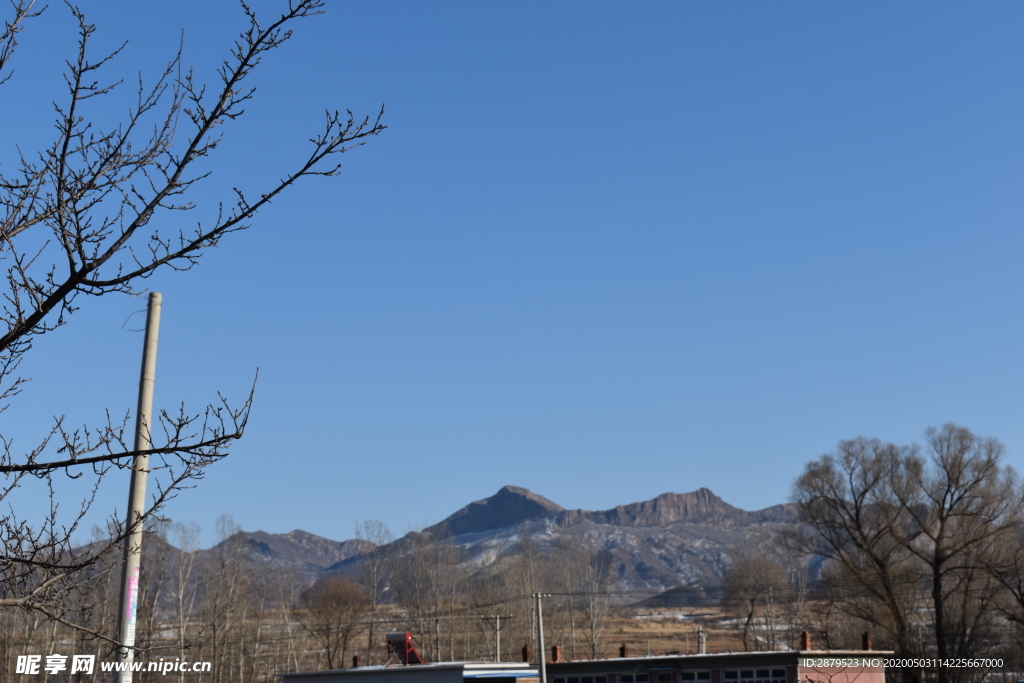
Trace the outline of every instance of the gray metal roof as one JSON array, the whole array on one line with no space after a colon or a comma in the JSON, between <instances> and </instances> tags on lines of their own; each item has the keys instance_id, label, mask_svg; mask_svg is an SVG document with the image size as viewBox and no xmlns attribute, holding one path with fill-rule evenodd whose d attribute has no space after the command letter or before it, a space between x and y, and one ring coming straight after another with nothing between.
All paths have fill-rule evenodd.
<instances>
[{"instance_id":1,"label":"gray metal roof","mask_svg":"<svg viewBox=\"0 0 1024 683\"><path fill-rule=\"evenodd\" d=\"M347 683L406 683L415 680L416 683L459 683L465 679L506 678L539 678L538 670L527 663L519 662L438 662L419 665L397 666L384 666L380 665L322 671L279 673L285 683L303 683L307 680L315 680L319 683L324 683L329 680L343 680Z\"/></svg>"}]
</instances>

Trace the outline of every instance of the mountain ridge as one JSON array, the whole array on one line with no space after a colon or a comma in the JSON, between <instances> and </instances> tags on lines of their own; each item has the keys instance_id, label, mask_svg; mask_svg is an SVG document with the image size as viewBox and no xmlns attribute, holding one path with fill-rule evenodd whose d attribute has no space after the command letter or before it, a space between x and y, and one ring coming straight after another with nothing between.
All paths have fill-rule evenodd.
<instances>
[{"instance_id":1,"label":"mountain ridge","mask_svg":"<svg viewBox=\"0 0 1024 683\"><path fill-rule=\"evenodd\" d=\"M645 501L617 506L606 510L594 511L579 509L567 509L523 487L505 486L492 496L473 502L422 532L432 535L445 534L455 537L465 534L500 530L526 522L547 519L562 527L569 527L586 520L599 524L624 527L663 527L678 523L689 524L713 523L733 526L751 524L796 521L795 510L792 504L781 504L755 511L746 511L731 505L705 487L686 493L667 492Z\"/></svg>"},{"instance_id":2,"label":"mountain ridge","mask_svg":"<svg viewBox=\"0 0 1024 683\"><path fill-rule=\"evenodd\" d=\"M567 540L594 545L612 556L620 588L658 591L681 585L720 584L736 553L751 547L768 547L768 542L784 530L799 525L796 507L792 502L749 512L731 505L705 487L685 493L663 493L652 499L598 511L570 510L523 487L508 485L489 497L472 502L421 532L412 532L388 545L399 556L407 552L415 540L433 542L448 540L458 547L467 570L476 571L513 551L524 537L530 537L538 547L554 552ZM333 541L299 530L283 534L242 532L248 546L266 562L303 568L312 579L325 572L357 577L360 564L378 547L364 540Z\"/></svg>"}]
</instances>

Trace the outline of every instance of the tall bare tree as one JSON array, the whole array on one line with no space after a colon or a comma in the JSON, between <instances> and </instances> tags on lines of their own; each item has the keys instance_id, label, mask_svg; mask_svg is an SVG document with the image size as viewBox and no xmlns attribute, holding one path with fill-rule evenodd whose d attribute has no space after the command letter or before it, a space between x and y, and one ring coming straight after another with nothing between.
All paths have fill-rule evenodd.
<instances>
[{"instance_id":1,"label":"tall bare tree","mask_svg":"<svg viewBox=\"0 0 1024 683\"><path fill-rule=\"evenodd\" d=\"M368 615L369 621L367 631L367 664L374 664L374 651L379 648L377 642L377 623L382 605L389 590L393 575L392 548L391 544L395 539L389 527L381 520L364 520L356 525L356 539L372 543L375 547L368 550L360 568L362 584L365 586L369 610Z\"/></svg>"},{"instance_id":2,"label":"tall bare tree","mask_svg":"<svg viewBox=\"0 0 1024 683\"><path fill-rule=\"evenodd\" d=\"M891 484L898 471L901 452L897 446L874 439L858 438L841 442L836 453L824 455L807 465L804 472L795 483L794 498L811 533L791 536L790 543L799 551L823 556L843 568L845 575L858 587L858 595L871 597L870 603L864 606L859 602L847 605L851 610L864 609L858 616L872 620L885 631L899 654L911 654L916 650L912 621L918 605L917 591L919 575L901 541L899 506L892 494Z\"/></svg>"},{"instance_id":3,"label":"tall bare tree","mask_svg":"<svg viewBox=\"0 0 1024 683\"><path fill-rule=\"evenodd\" d=\"M1016 541L1012 533L1024 507L1024 501L1016 474L1001 463L1005 449L997 439L980 437L963 427L948 424L926 431L926 456L908 448L893 484L893 491L905 519L903 544L925 569L933 614L933 637L938 658L969 657L979 652L992 636L997 584L985 569L991 559L1005 543ZM944 667L939 672L940 683L949 680L950 672Z\"/></svg>"},{"instance_id":4,"label":"tall bare tree","mask_svg":"<svg viewBox=\"0 0 1024 683\"><path fill-rule=\"evenodd\" d=\"M560 577L564 582L562 591L568 593L571 624L571 647L574 652L577 631L581 634L590 656L595 659L604 641L605 630L611 607L608 592L611 586L613 566L610 553L599 546L591 536L576 537L566 536L556 545L554 561L561 567Z\"/></svg>"},{"instance_id":5,"label":"tall bare tree","mask_svg":"<svg viewBox=\"0 0 1024 683\"><path fill-rule=\"evenodd\" d=\"M173 569L172 598L173 620L176 636L175 648L179 652L184 652L191 644L189 633L190 621L194 612L198 587L196 579L196 552L198 548L200 529L197 523L176 522L171 524L169 536L180 551L178 562ZM179 681L183 680L184 674L179 672Z\"/></svg>"},{"instance_id":6,"label":"tall bare tree","mask_svg":"<svg viewBox=\"0 0 1024 683\"><path fill-rule=\"evenodd\" d=\"M739 556L728 570L725 581L725 602L740 620L742 641L745 651L766 649L771 650L777 646L773 624L773 609L777 600L781 602L783 592L789 585L787 573L783 568L763 554Z\"/></svg>"},{"instance_id":7,"label":"tall bare tree","mask_svg":"<svg viewBox=\"0 0 1024 683\"><path fill-rule=\"evenodd\" d=\"M804 552L821 554L836 566L833 575L857 588L840 605L851 614L885 630L900 655L929 651L940 657L976 656L982 646L992 642L998 582L989 571L1000 548L1015 540L1015 525L1019 524L1024 498L1015 473L1002 464L1003 448L995 439L979 437L963 427L950 424L926 431L925 455L917 445L899 447L873 439L860 438L841 442L838 451L810 463L795 484L794 496L812 533L790 537L791 544ZM965 673L942 667L937 671L940 683L958 680ZM913 679L918 672L906 669L905 676ZM930 611L929 619L921 619L922 609ZM922 639L924 628L931 633Z\"/></svg>"},{"instance_id":8,"label":"tall bare tree","mask_svg":"<svg viewBox=\"0 0 1024 683\"><path fill-rule=\"evenodd\" d=\"M502 584L510 597L517 596L521 598L514 605L517 616L508 625L510 638L506 640L513 648L522 644L532 643L535 656L539 649L535 604L531 596L538 592L553 592L557 587L550 554L546 552L534 538L536 530L529 527L504 564L505 579Z\"/></svg>"},{"instance_id":9,"label":"tall bare tree","mask_svg":"<svg viewBox=\"0 0 1024 683\"><path fill-rule=\"evenodd\" d=\"M18 368L38 338L68 324L81 304L107 294L140 295L145 279L160 271L187 270L228 235L246 229L258 211L299 180L338 173L337 156L383 131L380 114L358 119L349 112L327 111L322 129L311 137L308 154L267 186L242 190L205 208L191 203L191 190L210 173L201 163L217 154L220 141L252 101L256 90L247 84L253 72L273 51L291 39L293 23L322 12L324 0L288 0L279 16L266 19L241 2L246 26L219 68L219 82L208 87L180 64L180 50L151 82L137 85L133 106L122 120L106 127L94 118L96 104L122 86L112 71L125 46L96 56L92 48L97 29L77 6L69 5L70 18L77 26L77 44L68 46L66 91L55 99L54 136L35 153L16 147L8 128L5 171L0 177L0 259L4 265L0 312L0 409L15 399L26 381ZM0 500L8 499L20 487L51 497L51 514L43 519L20 518L12 511L0 518L0 606L31 608L57 621L67 621L64 600L79 581L80 571L111 554L130 530L118 527L110 539L80 551L71 541L95 496L95 486L71 516L58 519L54 478L64 473L98 482L114 469L130 467L133 457L127 415L96 426L75 428L62 416L29 449L14 450L11 439L0 436ZM160 413L149 452L156 493L140 525L183 486L201 476L205 468L226 455L228 445L244 433L252 395L235 406L223 400L197 412ZM13 0L0 28L0 83L14 75L16 41L30 35L38 18L32 0ZM169 216L198 211L192 232L162 229Z\"/></svg>"}]
</instances>

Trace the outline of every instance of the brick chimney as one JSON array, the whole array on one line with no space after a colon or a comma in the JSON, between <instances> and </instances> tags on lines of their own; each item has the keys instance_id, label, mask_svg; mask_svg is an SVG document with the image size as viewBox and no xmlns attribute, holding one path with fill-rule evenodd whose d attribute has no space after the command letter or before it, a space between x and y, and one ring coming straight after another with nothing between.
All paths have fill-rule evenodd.
<instances>
[{"instance_id":1,"label":"brick chimney","mask_svg":"<svg viewBox=\"0 0 1024 683\"><path fill-rule=\"evenodd\" d=\"M629 657L629 652L628 648L626 644L622 644L619 649L619 658L625 658Z\"/></svg>"},{"instance_id":2,"label":"brick chimney","mask_svg":"<svg viewBox=\"0 0 1024 683\"><path fill-rule=\"evenodd\" d=\"M527 663L531 662L531 649L529 644L523 646L522 651L522 661Z\"/></svg>"},{"instance_id":3,"label":"brick chimney","mask_svg":"<svg viewBox=\"0 0 1024 683\"><path fill-rule=\"evenodd\" d=\"M562 650L561 646L557 644L552 646L551 655L551 663L558 663L562 662Z\"/></svg>"},{"instance_id":4,"label":"brick chimney","mask_svg":"<svg viewBox=\"0 0 1024 683\"><path fill-rule=\"evenodd\" d=\"M862 634L862 650L868 651L872 651L872 638L870 632L866 631Z\"/></svg>"},{"instance_id":5,"label":"brick chimney","mask_svg":"<svg viewBox=\"0 0 1024 683\"><path fill-rule=\"evenodd\" d=\"M811 637L809 632L805 630L801 633L800 638L800 645L799 649L802 651L812 650Z\"/></svg>"}]
</instances>

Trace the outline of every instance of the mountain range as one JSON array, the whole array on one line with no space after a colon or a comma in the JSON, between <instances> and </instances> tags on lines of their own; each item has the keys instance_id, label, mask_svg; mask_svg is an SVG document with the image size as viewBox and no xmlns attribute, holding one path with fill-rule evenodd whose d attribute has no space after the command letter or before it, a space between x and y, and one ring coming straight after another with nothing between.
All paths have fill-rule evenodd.
<instances>
[{"instance_id":1,"label":"mountain range","mask_svg":"<svg viewBox=\"0 0 1024 683\"><path fill-rule=\"evenodd\" d=\"M466 505L436 525L394 541L394 549L400 553L415 538L448 538L461 550L461 560L469 569L479 568L492 558L504 556L527 536L540 548L549 548L568 538L580 540L610 553L619 590L658 592L681 586L719 586L734 557L749 553L776 554L778 544L773 542L781 532L800 525L795 504L778 505L751 512L730 505L705 487L688 493L665 493L653 499L600 511L569 510L523 487L505 486L492 496ZM246 542L254 558L271 564L299 568L312 578L327 573L355 574L361 562L378 547L366 540L334 541L299 530L288 533L241 532L229 540Z\"/></svg>"}]
</instances>

